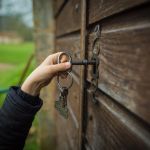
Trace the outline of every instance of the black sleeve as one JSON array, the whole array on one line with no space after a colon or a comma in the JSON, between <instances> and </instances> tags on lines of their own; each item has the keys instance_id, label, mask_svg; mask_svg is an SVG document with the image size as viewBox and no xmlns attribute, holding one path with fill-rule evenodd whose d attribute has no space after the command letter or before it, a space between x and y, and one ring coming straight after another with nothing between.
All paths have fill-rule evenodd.
<instances>
[{"instance_id":1,"label":"black sleeve","mask_svg":"<svg viewBox=\"0 0 150 150\"><path fill-rule=\"evenodd\" d=\"M26 137L27 137L29 130L32 124L32 122L37 111L41 108L42 104L42 101L38 96L36 97L31 96L21 91L19 87L11 87L7 95L3 105L1 109L0 110L0 150L22 150L24 146Z\"/></svg>"}]
</instances>

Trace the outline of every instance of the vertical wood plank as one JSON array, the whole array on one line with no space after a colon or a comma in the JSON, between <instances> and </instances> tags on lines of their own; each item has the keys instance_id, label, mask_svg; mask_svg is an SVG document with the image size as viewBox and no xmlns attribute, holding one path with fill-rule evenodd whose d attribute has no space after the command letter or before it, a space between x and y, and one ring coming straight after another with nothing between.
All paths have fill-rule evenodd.
<instances>
[{"instance_id":1,"label":"vertical wood plank","mask_svg":"<svg viewBox=\"0 0 150 150\"><path fill-rule=\"evenodd\" d=\"M57 28L56 33L57 37L60 36L62 36L68 34L68 33L76 31L80 29L81 19L81 0L69 0L65 5L63 9L59 15L56 20L56 30Z\"/></svg>"},{"instance_id":2,"label":"vertical wood plank","mask_svg":"<svg viewBox=\"0 0 150 150\"><path fill-rule=\"evenodd\" d=\"M61 10L65 2L66 4L67 0L54 0L54 14L56 18L61 12Z\"/></svg>"},{"instance_id":3,"label":"vertical wood plank","mask_svg":"<svg viewBox=\"0 0 150 150\"><path fill-rule=\"evenodd\" d=\"M85 89L84 85L86 77L85 68L82 67L81 70L81 78L80 76L81 83L80 81L81 85L80 100L80 117L79 121L80 119L79 128L79 150L81 150L83 147L83 124L84 120L83 116L84 112L83 113L84 109L85 93ZM85 58L86 40L86 7L87 1L85 0L81 0L81 58Z\"/></svg>"},{"instance_id":4,"label":"vertical wood plank","mask_svg":"<svg viewBox=\"0 0 150 150\"><path fill-rule=\"evenodd\" d=\"M54 53L54 27L53 10L52 5L53 7L53 0L44 0L33 0L33 4L34 22L34 30L35 44L36 54L37 64L39 64L49 55L53 53ZM39 113L38 114L39 122L39 126L38 131L39 129L39 136L38 134L41 150L44 150L55 149L55 130L53 114L54 112L54 103L53 105L55 94L55 83L52 81L50 85L42 89L40 97L42 98L43 102L43 106Z\"/></svg>"}]
</instances>

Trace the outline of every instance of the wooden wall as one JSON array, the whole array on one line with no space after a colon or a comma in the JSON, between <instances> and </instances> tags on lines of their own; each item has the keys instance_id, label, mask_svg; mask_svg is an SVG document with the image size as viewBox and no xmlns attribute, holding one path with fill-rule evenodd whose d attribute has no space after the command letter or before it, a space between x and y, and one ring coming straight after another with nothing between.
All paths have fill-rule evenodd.
<instances>
[{"instance_id":1,"label":"wooden wall","mask_svg":"<svg viewBox=\"0 0 150 150\"><path fill-rule=\"evenodd\" d=\"M67 121L56 112L57 136L57 149L71 150L84 149L90 150L109 149L150 149L150 83L150 4L148 0L126 0L122 1L116 0L109 0L105 1L101 0L55 0L54 11L55 9L56 31L55 50L69 52L73 58L77 60L85 58L90 59L92 55L92 47L94 40L94 31L96 26L100 24L100 35L99 44L100 48L99 61L100 59L99 72L98 89L96 95L98 101L97 105L93 103L93 98L90 91L88 89L91 85L91 67L74 66L72 71L74 79L74 83L72 87L69 91L68 102L69 100L69 118Z\"/></svg>"},{"instance_id":2,"label":"wooden wall","mask_svg":"<svg viewBox=\"0 0 150 150\"><path fill-rule=\"evenodd\" d=\"M93 97L90 90L92 79L91 73L92 67L74 66L72 73L74 81L73 85L69 90L68 100L69 118L65 120L56 110L54 115L49 114L53 114L53 102L57 97L58 89L53 88L55 82L49 87L43 90L44 99L53 100L45 104L44 110L52 113L47 113L40 118L41 122L45 122L45 126L41 124L41 135L44 136L42 142L46 141L50 145L51 138L43 133L53 132L49 125L49 119L54 116L56 129L54 133L56 137L56 149L61 150L77 150L81 149L90 150L116 150L121 149L125 150L136 149L145 150L150 149L150 4L149 0L68 0L53 0L54 5L54 9L51 8L52 6L51 0L33 0L34 9L35 31L36 46L38 62L42 61L42 58L53 52L48 49L55 43L55 52L60 51L64 51L70 53L75 60L88 59L92 58L93 44L95 37L95 28L100 25L100 37L97 44L99 45L100 53L98 56L100 62L98 70L99 71L98 88L96 94L97 104L93 103ZM51 40L54 27L56 27L55 32L55 41ZM55 26L52 22L51 12L54 13ZM47 146L42 148L45 150L51 147Z\"/></svg>"}]
</instances>

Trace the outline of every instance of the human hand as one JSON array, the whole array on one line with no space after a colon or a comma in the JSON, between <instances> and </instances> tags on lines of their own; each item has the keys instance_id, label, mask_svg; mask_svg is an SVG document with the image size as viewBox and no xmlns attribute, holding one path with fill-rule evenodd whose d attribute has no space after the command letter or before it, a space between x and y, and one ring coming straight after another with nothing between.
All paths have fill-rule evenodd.
<instances>
[{"instance_id":1,"label":"human hand","mask_svg":"<svg viewBox=\"0 0 150 150\"><path fill-rule=\"evenodd\" d=\"M57 60L58 56L63 52L59 52L48 56L34 71L30 74L24 82L21 87L21 90L33 96L35 96L39 94L41 89L42 88L50 83L50 82L55 75L57 75L58 72L62 72L68 70L71 66L70 62L64 62L67 61L65 57L63 58L62 59L62 63L58 64L57 65Z\"/></svg>"}]
</instances>

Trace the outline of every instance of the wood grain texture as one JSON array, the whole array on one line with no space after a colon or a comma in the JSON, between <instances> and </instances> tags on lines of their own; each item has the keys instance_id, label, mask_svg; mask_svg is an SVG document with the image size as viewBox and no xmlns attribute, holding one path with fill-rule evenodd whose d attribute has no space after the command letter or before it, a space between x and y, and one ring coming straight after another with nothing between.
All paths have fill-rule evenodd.
<instances>
[{"instance_id":1,"label":"wood grain texture","mask_svg":"<svg viewBox=\"0 0 150 150\"><path fill-rule=\"evenodd\" d=\"M50 0L32 0L33 4L34 24L34 39L35 49L36 61L36 65L41 63L47 56L53 53L54 53L54 23L53 16L52 1ZM52 81L50 85L42 89L40 96L43 100L43 104L42 108L37 117L38 117L38 131L37 136L39 141L38 144L39 144L41 149L46 150L55 149L55 139L56 141L55 132L55 126L53 125L54 121L53 115L54 111L53 102L55 95L55 85L53 81Z\"/></svg>"},{"instance_id":2,"label":"wood grain texture","mask_svg":"<svg viewBox=\"0 0 150 150\"><path fill-rule=\"evenodd\" d=\"M89 14L88 19L90 24L95 22L112 15L120 12L130 8L134 7L143 3L148 2L148 0L106 0L108 1L100 0L89 0L89 10L88 8Z\"/></svg>"},{"instance_id":3,"label":"wood grain texture","mask_svg":"<svg viewBox=\"0 0 150 150\"><path fill-rule=\"evenodd\" d=\"M65 124L61 117L60 118L59 113L58 115L56 111L56 118L55 116L56 120L56 126L57 124L56 129L56 133L57 137L56 140L57 138L56 143L56 150L61 150L59 149L66 150L70 150L69 140L68 140L66 131L65 128L66 130Z\"/></svg>"},{"instance_id":4,"label":"wood grain texture","mask_svg":"<svg viewBox=\"0 0 150 150\"><path fill-rule=\"evenodd\" d=\"M80 116L79 112L80 114L79 107L80 103L80 99L79 95L80 96L79 94L81 90L80 89L79 83L78 85L75 81L72 86L69 90L68 96L67 100L68 98L68 105L70 105L71 109L70 111L71 115L71 117L73 117L75 125L76 123L77 128L78 128L80 120L79 119L79 114Z\"/></svg>"},{"instance_id":5,"label":"wood grain texture","mask_svg":"<svg viewBox=\"0 0 150 150\"><path fill-rule=\"evenodd\" d=\"M83 148L83 143L84 127L84 115L86 115L84 109L85 107L84 106L85 100L86 102L85 95L85 85L86 75L86 71L85 67L83 67L81 68L80 83L80 88L81 90L79 94L80 96L80 106L79 104L80 115L79 132L79 141L78 150L84 149ZM86 26L87 21L86 18L87 20L86 14L87 16L87 1L85 0L81 0L81 50L80 55L81 53L81 58L83 59L85 58L86 46L86 39L87 39L86 35L87 31Z\"/></svg>"},{"instance_id":6,"label":"wood grain texture","mask_svg":"<svg viewBox=\"0 0 150 150\"><path fill-rule=\"evenodd\" d=\"M98 92L97 94L98 102L100 102L96 105L92 102L92 98L89 92L88 95L88 117L86 134L86 138L88 142L89 147L88 145L87 149L94 150L100 150L98 149L107 150L114 150L123 149L121 150L137 149L142 150L142 149L146 150L150 149L150 128L144 124L139 120L135 119L131 114L122 107L116 103L114 103L112 99L108 98L105 94Z\"/></svg>"},{"instance_id":7,"label":"wood grain texture","mask_svg":"<svg viewBox=\"0 0 150 150\"><path fill-rule=\"evenodd\" d=\"M80 60L81 56L80 55L81 50L80 45L80 36L79 34L75 34L73 35L61 38L56 39L56 51L61 51L66 52L71 56L73 60ZM81 70L80 66L73 66L72 69L74 73L78 76L79 76L80 72L80 68Z\"/></svg>"},{"instance_id":8,"label":"wood grain texture","mask_svg":"<svg viewBox=\"0 0 150 150\"><path fill-rule=\"evenodd\" d=\"M57 118L56 123L58 124L57 129L57 147L58 145L57 149L68 150L73 149L77 149L78 143L78 130L80 129L76 128L76 127L72 119L69 114L69 118L68 119L64 119L57 111L56 114L56 120Z\"/></svg>"},{"instance_id":9,"label":"wood grain texture","mask_svg":"<svg viewBox=\"0 0 150 150\"><path fill-rule=\"evenodd\" d=\"M149 101L150 95L150 68L149 70L150 64L150 6L148 5L137 10L130 11L127 13L113 18L106 21L101 24L102 30L101 29L100 48L100 54L99 59L100 57L99 74L100 75L99 82L99 88L105 92L121 104L137 115L143 119L150 124L150 99ZM92 29L89 38L89 56L91 56L93 38ZM89 73L88 81L91 81L91 77Z\"/></svg>"},{"instance_id":10,"label":"wood grain texture","mask_svg":"<svg viewBox=\"0 0 150 150\"><path fill-rule=\"evenodd\" d=\"M55 0L53 1L54 5L53 3L54 7L54 15L57 16L59 15L57 14L62 12L59 12L61 8L63 5L67 0Z\"/></svg>"},{"instance_id":11,"label":"wood grain texture","mask_svg":"<svg viewBox=\"0 0 150 150\"><path fill-rule=\"evenodd\" d=\"M76 30L80 29L81 17L81 1L79 0L69 0L68 2L63 9L61 13L56 20L56 35L58 36L69 33Z\"/></svg>"}]
</instances>

